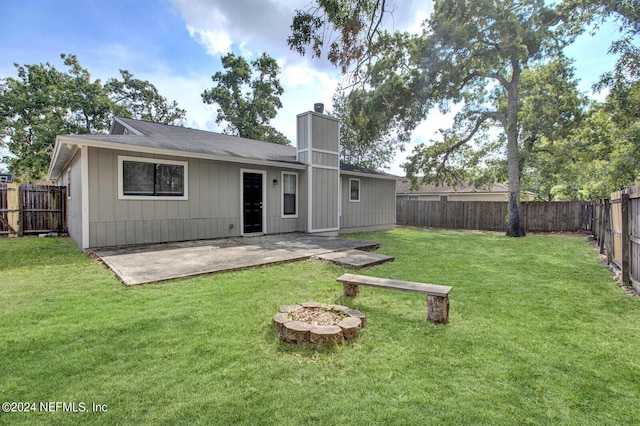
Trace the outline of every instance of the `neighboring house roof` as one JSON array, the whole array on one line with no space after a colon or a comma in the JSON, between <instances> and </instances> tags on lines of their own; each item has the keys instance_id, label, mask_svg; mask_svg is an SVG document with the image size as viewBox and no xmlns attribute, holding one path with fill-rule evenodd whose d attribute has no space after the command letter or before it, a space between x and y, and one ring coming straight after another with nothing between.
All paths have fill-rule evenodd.
<instances>
[{"instance_id":1,"label":"neighboring house roof","mask_svg":"<svg viewBox=\"0 0 640 426\"><path fill-rule=\"evenodd\" d=\"M427 196L452 195L450 194L463 195L467 194L480 195L485 194L494 195L499 194L508 196L509 192L508 185L499 183L495 183L485 186L476 187L470 184L461 184L457 186L448 186L422 185L416 190L411 190L409 181L405 179L397 181L396 188L396 196L403 196L413 195L420 196ZM535 199L536 194L525 190L524 194L531 200Z\"/></svg>"},{"instance_id":2,"label":"neighboring house roof","mask_svg":"<svg viewBox=\"0 0 640 426\"><path fill-rule=\"evenodd\" d=\"M121 117L115 117L109 134L95 135L58 135L48 173L48 179L56 179L81 146L88 146L136 152L174 156L190 157L264 165L285 165L290 168L305 169L305 165L297 161L297 150L294 146L271 143L212 132ZM341 169L354 174L373 175L390 178L387 174L341 164Z\"/></svg>"},{"instance_id":3,"label":"neighboring house roof","mask_svg":"<svg viewBox=\"0 0 640 426\"><path fill-rule=\"evenodd\" d=\"M475 194L482 193L502 193L507 194L509 193L507 184L495 183L487 186L477 187L470 185L461 184L456 186L421 185L417 190L411 190L409 181L405 179L397 181L396 190L396 194L427 195L432 195L456 193L459 194L471 193Z\"/></svg>"}]
</instances>

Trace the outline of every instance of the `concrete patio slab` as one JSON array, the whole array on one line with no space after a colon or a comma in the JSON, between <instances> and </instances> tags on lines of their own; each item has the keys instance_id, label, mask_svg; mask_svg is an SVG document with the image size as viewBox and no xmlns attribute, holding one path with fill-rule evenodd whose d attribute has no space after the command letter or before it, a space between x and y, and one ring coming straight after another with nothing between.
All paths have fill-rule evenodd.
<instances>
[{"instance_id":1,"label":"concrete patio slab","mask_svg":"<svg viewBox=\"0 0 640 426\"><path fill-rule=\"evenodd\" d=\"M344 251L325 253L313 256L314 258L331 262L338 265L354 269L360 269L366 267L373 266L388 262L393 261L395 257L354 249L349 249Z\"/></svg>"},{"instance_id":2,"label":"concrete patio slab","mask_svg":"<svg viewBox=\"0 0 640 426\"><path fill-rule=\"evenodd\" d=\"M95 250L93 253L100 258L105 265L110 268L124 284L130 286L225 271L241 269L263 265L307 259L313 256L350 249L373 250L380 246L375 242L345 239L336 237L325 237L302 234L283 234L254 237L246 237L162 244L129 248Z\"/></svg>"}]
</instances>

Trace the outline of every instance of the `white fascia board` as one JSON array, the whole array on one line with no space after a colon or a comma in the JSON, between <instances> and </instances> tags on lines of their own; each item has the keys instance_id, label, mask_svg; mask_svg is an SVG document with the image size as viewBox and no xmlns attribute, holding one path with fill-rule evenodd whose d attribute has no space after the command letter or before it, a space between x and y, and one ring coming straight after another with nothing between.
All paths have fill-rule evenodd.
<instances>
[{"instance_id":1,"label":"white fascia board","mask_svg":"<svg viewBox=\"0 0 640 426\"><path fill-rule=\"evenodd\" d=\"M59 153L60 137L58 136L57 135L52 156L47 173L47 180L54 180L60 176L59 172L58 175L57 173L55 179L53 175L52 176L53 171L53 167L57 162L57 160Z\"/></svg>"},{"instance_id":2,"label":"white fascia board","mask_svg":"<svg viewBox=\"0 0 640 426\"><path fill-rule=\"evenodd\" d=\"M78 150L78 145L77 140L71 140L62 136L57 136L52 155L52 159L47 172L47 180L56 180L60 178L62 172L73 158ZM60 159L61 154L65 149L69 149L70 151L65 159Z\"/></svg>"}]
</instances>

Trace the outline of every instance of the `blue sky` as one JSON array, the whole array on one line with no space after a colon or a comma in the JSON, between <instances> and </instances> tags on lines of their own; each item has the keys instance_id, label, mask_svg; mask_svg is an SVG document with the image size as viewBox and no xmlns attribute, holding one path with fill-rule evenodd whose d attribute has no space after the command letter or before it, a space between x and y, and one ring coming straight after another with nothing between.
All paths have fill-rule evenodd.
<instances>
[{"instance_id":1,"label":"blue sky","mask_svg":"<svg viewBox=\"0 0 640 426\"><path fill-rule=\"evenodd\" d=\"M0 10L0 78L16 76L13 63L28 64L49 62L61 70L65 69L59 57L60 53L76 54L82 66L88 69L94 78L106 79L119 76L119 69L126 69L137 77L152 82L166 98L178 101L179 106L187 110L187 127L218 131L215 121L216 108L202 103L200 94L212 85L211 76L221 68L220 57L231 50L248 58L254 58L265 52L277 59L282 69L280 78L286 92L282 97L283 107L272 124L295 142L295 115L311 109L315 102L323 102L330 108L332 95L341 78L340 73L323 60L302 57L289 50L286 41L294 10L308 5L308 0L76 0L5 0ZM616 36L615 25L606 25L595 36L583 36L567 50L568 55L574 58L581 89L587 93L602 73L612 69L615 59L606 53L610 43ZM387 25L397 29L417 29L430 10L429 2L395 0L399 5ZM435 113L414 132L414 143L428 140L439 127L443 127L450 118ZM399 154L390 172L403 174L398 164L402 163L406 154Z\"/></svg>"}]
</instances>

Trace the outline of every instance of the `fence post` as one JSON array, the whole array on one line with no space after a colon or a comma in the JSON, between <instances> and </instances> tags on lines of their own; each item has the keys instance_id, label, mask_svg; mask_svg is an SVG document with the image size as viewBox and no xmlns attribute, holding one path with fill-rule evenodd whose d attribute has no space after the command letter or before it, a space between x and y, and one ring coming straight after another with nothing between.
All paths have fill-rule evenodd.
<instances>
[{"instance_id":1,"label":"fence post","mask_svg":"<svg viewBox=\"0 0 640 426\"><path fill-rule=\"evenodd\" d=\"M10 183L6 185L7 189L7 221L11 229L9 236L11 237L15 237L19 235L19 228L20 224L19 215L19 203L18 184L14 183Z\"/></svg>"},{"instance_id":2,"label":"fence post","mask_svg":"<svg viewBox=\"0 0 640 426\"><path fill-rule=\"evenodd\" d=\"M621 217L622 215L621 224L621 244L622 248L621 259L622 260L621 264L623 285L628 285L630 280L629 281L630 256L631 252L630 248L629 227L629 195L628 190L624 190L621 195Z\"/></svg>"},{"instance_id":3,"label":"fence post","mask_svg":"<svg viewBox=\"0 0 640 426\"><path fill-rule=\"evenodd\" d=\"M607 264L610 264L612 262L614 254L614 233L613 226L614 228L613 215L613 206L610 199L606 199L605 205L607 209L605 213L606 214L605 249L607 256Z\"/></svg>"},{"instance_id":4,"label":"fence post","mask_svg":"<svg viewBox=\"0 0 640 426\"><path fill-rule=\"evenodd\" d=\"M601 222L600 227L599 238L600 247L599 254L605 254L605 249L606 245L605 241L607 237L608 220L609 210L609 199L603 199L599 206L600 222Z\"/></svg>"}]
</instances>

